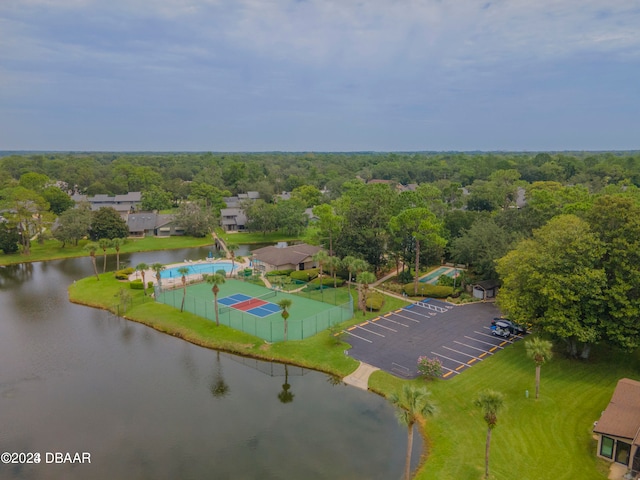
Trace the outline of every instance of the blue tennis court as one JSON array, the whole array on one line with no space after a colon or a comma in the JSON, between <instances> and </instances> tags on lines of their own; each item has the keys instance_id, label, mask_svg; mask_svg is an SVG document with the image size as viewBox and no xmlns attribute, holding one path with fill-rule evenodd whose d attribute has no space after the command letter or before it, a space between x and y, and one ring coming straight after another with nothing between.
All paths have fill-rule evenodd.
<instances>
[{"instance_id":1,"label":"blue tennis court","mask_svg":"<svg viewBox=\"0 0 640 480\"><path fill-rule=\"evenodd\" d=\"M228 308L232 308L263 318L278 312L281 310L279 306L256 297L252 297L244 294L234 294L220 299L217 301Z\"/></svg>"}]
</instances>

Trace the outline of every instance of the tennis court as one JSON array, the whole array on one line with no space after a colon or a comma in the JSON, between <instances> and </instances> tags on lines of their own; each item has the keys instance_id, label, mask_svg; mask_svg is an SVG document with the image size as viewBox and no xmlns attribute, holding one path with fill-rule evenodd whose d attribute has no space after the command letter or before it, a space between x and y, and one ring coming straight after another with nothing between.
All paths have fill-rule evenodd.
<instances>
[{"instance_id":1,"label":"tennis court","mask_svg":"<svg viewBox=\"0 0 640 480\"><path fill-rule=\"evenodd\" d=\"M292 303L289 309L288 328L288 340L294 340L308 338L336 324L349 319L353 316L353 307L351 303L336 306L294 294L269 289L265 287L229 278L224 284L219 285L218 302L218 314L220 323L230 327L259 337L271 342L284 340L284 321L281 315L281 310L277 303L282 299L290 299ZM210 284L204 282L187 286L184 306L185 310L213 321L215 321L214 299ZM156 300L180 309L183 297L183 288L176 288L156 294Z\"/></svg>"}]
</instances>

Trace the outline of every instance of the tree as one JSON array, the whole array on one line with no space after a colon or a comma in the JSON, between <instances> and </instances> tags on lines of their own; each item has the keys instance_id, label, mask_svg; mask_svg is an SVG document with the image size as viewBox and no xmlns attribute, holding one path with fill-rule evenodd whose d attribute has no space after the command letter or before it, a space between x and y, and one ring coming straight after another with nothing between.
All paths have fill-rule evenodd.
<instances>
[{"instance_id":1,"label":"tree","mask_svg":"<svg viewBox=\"0 0 640 480\"><path fill-rule=\"evenodd\" d=\"M410 473L412 448L413 442L413 430L415 423L423 420L427 416L435 414L435 405L430 401L429 397L430 393L424 388L418 388L405 384L399 394L395 392L390 395L389 400L396 408L396 412L399 422L408 427L408 435L407 450L405 466L405 480L411 479Z\"/></svg>"},{"instance_id":2,"label":"tree","mask_svg":"<svg viewBox=\"0 0 640 480\"><path fill-rule=\"evenodd\" d=\"M129 231L126 223L123 218L119 215L117 211L109 207L102 207L93 213L90 235L93 240L97 240L101 238L111 239L116 238L124 238L128 236Z\"/></svg>"},{"instance_id":3,"label":"tree","mask_svg":"<svg viewBox=\"0 0 640 480\"><path fill-rule=\"evenodd\" d=\"M305 213L305 207L303 203L298 200L292 199L291 200L279 201L275 206L276 221L275 228L289 235L299 235L305 228L308 222L308 217Z\"/></svg>"},{"instance_id":4,"label":"tree","mask_svg":"<svg viewBox=\"0 0 640 480\"><path fill-rule=\"evenodd\" d=\"M177 272L181 275L181 279L183 287L183 295L180 312L184 312L184 307L186 296L186 277L190 272L189 268L185 266L184 266L177 268Z\"/></svg>"},{"instance_id":5,"label":"tree","mask_svg":"<svg viewBox=\"0 0 640 480\"><path fill-rule=\"evenodd\" d=\"M230 273L230 277L234 273L235 269L235 256L236 258L235 252L239 247L236 243L227 242L226 245L230 257L232 262L232 269Z\"/></svg>"},{"instance_id":6,"label":"tree","mask_svg":"<svg viewBox=\"0 0 640 480\"><path fill-rule=\"evenodd\" d=\"M324 288L323 279L323 272L324 266L327 261L329 257L324 250L317 251L312 257L313 261L317 263L319 268L319 277L321 293L321 297L323 298L323 292Z\"/></svg>"},{"instance_id":7,"label":"tree","mask_svg":"<svg viewBox=\"0 0 640 480\"><path fill-rule=\"evenodd\" d=\"M108 248L112 247L112 243L110 239L101 238L98 243L99 247L102 249L103 253L103 273L107 272L106 271L106 266L107 258L106 253Z\"/></svg>"},{"instance_id":8,"label":"tree","mask_svg":"<svg viewBox=\"0 0 640 480\"><path fill-rule=\"evenodd\" d=\"M57 227L52 231L54 239L61 241L63 248L67 242L77 246L78 241L89 234L92 221L92 216L91 212L87 206L80 206L80 207L64 211L58 218Z\"/></svg>"},{"instance_id":9,"label":"tree","mask_svg":"<svg viewBox=\"0 0 640 480\"><path fill-rule=\"evenodd\" d=\"M273 231L277 229L277 209L276 205L268 203L261 199L257 199L257 200L245 203L243 208L247 218L246 226L248 230L262 232L264 236L268 232Z\"/></svg>"},{"instance_id":10,"label":"tree","mask_svg":"<svg viewBox=\"0 0 640 480\"><path fill-rule=\"evenodd\" d=\"M318 219L317 223L321 234L329 239L329 255L334 256L333 247L333 240L340 230L343 219L341 216L335 214L334 209L330 204L323 204L313 207L312 212Z\"/></svg>"},{"instance_id":11,"label":"tree","mask_svg":"<svg viewBox=\"0 0 640 480\"><path fill-rule=\"evenodd\" d=\"M495 268L495 262L507 253L513 241L513 236L497 224L493 218L480 218L467 230L462 231L460 236L452 240L450 246L450 253L453 260L457 263L469 264L480 279L497 279L497 274Z\"/></svg>"},{"instance_id":12,"label":"tree","mask_svg":"<svg viewBox=\"0 0 640 480\"><path fill-rule=\"evenodd\" d=\"M89 253L92 264L96 278L98 281L100 280L97 269L96 262L96 252L98 248L97 244L93 242L90 242L85 245L84 249L88 251Z\"/></svg>"},{"instance_id":13,"label":"tree","mask_svg":"<svg viewBox=\"0 0 640 480\"><path fill-rule=\"evenodd\" d=\"M534 231L533 238L521 241L514 249L498 261L496 269L502 280L502 286L497 300L502 310L519 323L528 323L566 342L570 355L577 355L578 344L583 343L582 358L588 357L589 346L601 338L600 321L603 294L607 280L605 272L599 263L605 250L603 244L591 230L587 223L574 215L562 215L552 219L546 226Z\"/></svg>"},{"instance_id":14,"label":"tree","mask_svg":"<svg viewBox=\"0 0 640 480\"><path fill-rule=\"evenodd\" d=\"M390 225L392 232L397 235L404 233L410 235L413 239L415 243L415 260L414 295L417 295L418 289L420 258L421 242L425 247L430 246L433 248L441 248L445 246L446 241L443 237L443 225L428 208L410 208L403 211L398 215L391 218Z\"/></svg>"},{"instance_id":15,"label":"tree","mask_svg":"<svg viewBox=\"0 0 640 480\"><path fill-rule=\"evenodd\" d=\"M525 344L527 355L532 358L536 366L536 377L535 398L538 400L539 396L540 374L541 366L552 357L552 344L550 341L544 340L538 337L535 337L526 341Z\"/></svg>"},{"instance_id":16,"label":"tree","mask_svg":"<svg viewBox=\"0 0 640 480\"><path fill-rule=\"evenodd\" d=\"M155 262L157 263L153 263L150 267L155 273L156 281L157 279L158 290L161 291L162 284L161 283L161 273L165 268L164 264L159 263Z\"/></svg>"},{"instance_id":17,"label":"tree","mask_svg":"<svg viewBox=\"0 0 640 480\"><path fill-rule=\"evenodd\" d=\"M335 289L337 286L337 270L342 266L342 262L338 257L334 256L329 256L325 261L326 266L329 268L331 276L333 277L333 283Z\"/></svg>"},{"instance_id":18,"label":"tree","mask_svg":"<svg viewBox=\"0 0 640 480\"><path fill-rule=\"evenodd\" d=\"M225 276L218 273L206 276L206 281L212 286L212 290L214 297L214 306L216 322L216 325L219 326L218 298L219 289L219 285L224 284L226 280Z\"/></svg>"},{"instance_id":19,"label":"tree","mask_svg":"<svg viewBox=\"0 0 640 480\"><path fill-rule=\"evenodd\" d=\"M121 247L124 243L125 240L121 238L116 238L112 239L112 245L116 252L116 270L119 270L120 262L120 251Z\"/></svg>"},{"instance_id":20,"label":"tree","mask_svg":"<svg viewBox=\"0 0 640 480\"><path fill-rule=\"evenodd\" d=\"M487 432L485 450L485 478L489 478L489 460L491 436L492 430L497 426L498 420L498 414L504 405L504 394L488 389L479 394L474 403L478 407L482 410L483 417L488 427Z\"/></svg>"},{"instance_id":21,"label":"tree","mask_svg":"<svg viewBox=\"0 0 640 480\"><path fill-rule=\"evenodd\" d=\"M45 225L53 222L52 215L49 211L49 205L43 197L34 191L19 186L4 191L3 195L6 200L3 202L7 212L3 214L8 221L9 219L10 226L16 226L20 235L20 243L22 247L22 254L30 256L31 238L37 235L40 241L43 238L41 234Z\"/></svg>"},{"instance_id":22,"label":"tree","mask_svg":"<svg viewBox=\"0 0 640 480\"><path fill-rule=\"evenodd\" d=\"M289 317L289 313L288 311L292 304L292 299L282 299L277 303L281 310L281 315L284 321L284 341L287 341L288 327L288 323L287 321Z\"/></svg>"},{"instance_id":23,"label":"tree","mask_svg":"<svg viewBox=\"0 0 640 480\"><path fill-rule=\"evenodd\" d=\"M146 297L146 279L145 277L146 271L150 268L148 264L147 264L143 262L136 265L135 269L141 273L143 286L143 292Z\"/></svg>"},{"instance_id":24,"label":"tree","mask_svg":"<svg viewBox=\"0 0 640 480\"><path fill-rule=\"evenodd\" d=\"M16 227L9 227L6 222L0 221L0 249L6 254L10 254L15 253L19 250L19 246L20 236Z\"/></svg>"},{"instance_id":25,"label":"tree","mask_svg":"<svg viewBox=\"0 0 640 480\"><path fill-rule=\"evenodd\" d=\"M173 200L171 193L155 185L151 185L148 189L142 192L141 206L143 210L147 211L160 210L165 210L171 208Z\"/></svg>"},{"instance_id":26,"label":"tree","mask_svg":"<svg viewBox=\"0 0 640 480\"><path fill-rule=\"evenodd\" d=\"M303 205L307 208L313 207L319 204L322 200L323 195L321 191L317 187L310 185L303 185L293 189L291 193L291 198L297 200L301 201Z\"/></svg>"},{"instance_id":27,"label":"tree","mask_svg":"<svg viewBox=\"0 0 640 480\"><path fill-rule=\"evenodd\" d=\"M68 194L63 191L58 187L51 186L44 189L41 194L44 199L49 203L51 211L58 216L73 207L75 203Z\"/></svg>"},{"instance_id":28,"label":"tree","mask_svg":"<svg viewBox=\"0 0 640 480\"><path fill-rule=\"evenodd\" d=\"M366 304L370 285L376 281L376 278L374 274L370 272L364 271L357 276L357 282L361 287L362 295L361 301L361 305L363 316L366 314Z\"/></svg>"},{"instance_id":29,"label":"tree","mask_svg":"<svg viewBox=\"0 0 640 480\"><path fill-rule=\"evenodd\" d=\"M217 218L212 209L203 204L195 202L191 202L181 204L175 216L175 221L177 225L183 229L186 235L202 238L210 234L217 223Z\"/></svg>"}]
</instances>

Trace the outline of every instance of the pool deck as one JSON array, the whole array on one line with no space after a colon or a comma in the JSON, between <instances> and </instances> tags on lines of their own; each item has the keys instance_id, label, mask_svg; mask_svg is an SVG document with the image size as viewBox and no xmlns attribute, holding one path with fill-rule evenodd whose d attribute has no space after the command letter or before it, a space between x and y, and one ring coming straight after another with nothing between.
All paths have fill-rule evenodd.
<instances>
[{"instance_id":1,"label":"pool deck","mask_svg":"<svg viewBox=\"0 0 640 480\"><path fill-rule=\"evenodd\" d=\"M196 260L186 260L183 262L164 265L165 269L174 268L178 268L183 266L204 265L214 265L217 263L231 263L231 260L227 258L218 258L212 259L207 258ZM182 285L182 281L181 276L170 278L164 278L161 280L163 287L173 287ZM239 269L249 268L249 259L246 258L241 261L235 260L235 272L228 277L233 278ZM157 285L157 280L155 272L150 268L145 271L145 281ZM187 283L202 279L202 274L198 273L186 275ZM129 276L129 280L142 279L141 273L138 270Z\"/></svg>"}]
</instances>

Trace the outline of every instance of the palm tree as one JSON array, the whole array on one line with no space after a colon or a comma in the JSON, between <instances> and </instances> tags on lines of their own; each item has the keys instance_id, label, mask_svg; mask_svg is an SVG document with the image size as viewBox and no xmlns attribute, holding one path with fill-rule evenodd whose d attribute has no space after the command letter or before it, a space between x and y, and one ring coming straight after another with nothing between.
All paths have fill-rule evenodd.
<instances>
[{"instance_id":1,"label":"palm tree","mask_svg":"<svg viewBox=\"0 0 640 480\"><path fill-rule=\"evenodd\" d=\"M116 260L117 264L116 266L116 270L120 270L119 266L120 264L120 249L123 243L124 243L123 239L117 238L115 238L111 240L112 245L116 252Z\"/></svg>"},{"instance_id":2,"label":"palm tree","mask_svg":"<svg viewBox=\"0 0 640 480\"><path fill-rule=\"evenodd\" d=\"M152 264L150 268L155 272L155 276L157 281L158 289L158 291L161 291L161 273L165 268L163 264L157 262Z\"/></svg>"},{"instance_id":3,"label":"palm tree","mask_svg":"<svg viewBox=\"0 0 640 480\"><path fill-rule=\"evenodd\" d=\"M484 419L487 424L487 433L485 451L485 478L488 478L489 474L489 459L491 435L492 431L497 424L499 411L504 407L504 396L502 393L487 389L480 393L474 404L482 409Z\"/></svg>"},{"instance_id":4,"label":"palm tree","mask_svg":"<svg viewBox=\"0 0 640 480\"><path fill-rule=\"evenodd\" d=\"M215 311L216 325L219 326L219 322L218 303L217 298L219 291L218 285L224 284L226 281L225 276L219 273L215 273L206 277L206 282L213 285L212 290L214 297L214 307Z\"/></svg>"},{"instance_id":5,"label":"palm tree","mask_svg":"<svg viewBox=\"0 0 640 480\"><path fill-rule=\"evenodd\" d=\"M312 256L312 259L318 264L319 268L319 277L320 281L321 297L323 294L323 268L329 257L325 251L321 250Z\"/></svg>"},{"instance_id":6,"label":"palm tree","mask_svg":"<svg viewBox=\"0 0 640 480\"><path fill-rule=\"evenodd\" d=\"M340 259L338 257L334 256L329 256L325 261L325 263L329 268L334 281L334 288L338 287L337 286L337 280L336 278L337 270L341 267L342 263Z\"/></svg>"},{"instance_id":7,"label":"palm tree","mask_svg":"<svg viewBox=\"0 0 640 480\"><path fill-rule=\"evenodd\" d=\"M181 310L179 311L183 312L184 308L185 301L186 295L186 275L190 273L190 271L188 267L184 266L177 268L177 272L181 275L181 277L183 288L183 296L181 306Z\"/></svg>"},{"instance_id":8,"label":"palm tree","mask_svg":"<svg viewBox=\"0 0 640 480\"><path fill-rule=\"evenodd\" d=\"M138 263L140 264L136 265L135 270L140 272L142 277L143 289L144 295L146 295L146 282L145 275L146 271L150 268L148 264L144 263Z\"/></svg>"},{"instance_id":9,"label":"palm tree","mask_svg":"<svg viewBox=\"0 0 640 480\"><path fill-rule=\"evenodd\" d=\"M433 415L435 411L435 405L430 401L429 397L430 393L424 388L418 388L405 384L399 394L395 392L390 395L389 400L397 409L397 417L400 423L407 426L408 430L408 438L405 468L405 480L410 480L410 472L413 437L413 428L415 423L420 420L429 415Z\"/></svg>"},{"instance_id":10,"label":"palm tree","mask_svg":"<svg viewBox=\"0 0 640 480\"><path fill-rule=\"evenodd\" d=\"M97 280L100 281L97 269L96 260L96 252L98 248L97 244L93 242L89 242L91 243L86 244L84 248L84 249L88 251L90 256L94 271Z\"/></svg>"},{"instance_id":11,"label":"palm tree","mask_svg":"<svg viewBox=\"0 0 640 480\"><path fill-rule=\"evenodd\" d=\"M231 258L232 264L232 269L229 275L230 276L232 276L235 269L235 257L236 259L235 251L240 247L236 244L232 243L227 243L226 246L229 253L229 257Z\"/></svg>"},{"instance_id":12,"label":"palm tree","mask_svg":"<svg viewBox=\"0 0 640 480\"><path fill-rule=\"evenodd\" d=\"M281 299L278 303L278 305L282 311L281 315L284 321L284 341L287 341L288 325L287 320L289 316L288 310L292 304L292 299Z\"/></svg>"},{"instance_id":13,"label":"palm tree","mask_svg":"<svg viewBox=\"0 0 640 480\"><path fill-rule=\"evenodd\" d=\"M542 364L544 363L552 357L552 342L536 337L525 342L526 351L528 356L534 360L536 367L535 382L536 380L535 393L535 398L538 399L539 397L540 373Z\"/></svg>"},{"instance_id":14,"label":"palm tree","mask_svg":"<svg viewBox=\"0 0 640 480\"><path fill-rule=\"evenodd\" d=\"M366 313L366 303L369 287L370 284L375 282L376 278L374 274L366 271L359 274L357 278L358 284L361 285L362 290L361 309L362 307L363 317Z\"/></svg>"},{"instance_id":15,"label":"palm tree","mask_svg":"<svg viewBox=\"0 0 640 480\"><path fill-rule=\"evenodd\" d=\"M355 270L356 265L354 265L354 262L358 261L358 259L352 256L346 256L340 261L342 262L342 266L347 269L348 273L348 290L350 295L350 288L352 279L352 275Z\"/></svg>"},{"instance_id":16,"label":"palm tree","mask_svg":"<svg viewBox=\"0 0 640 480\"><path fill-rule=\"evenodd\" d=\"M103 238L98 241L99 246L103 251L103 273L107 272L106 271L106 259L107 261L106 253L107 249L111 247L112 245L111 239Z\"/></svg>"}]
</instances>

